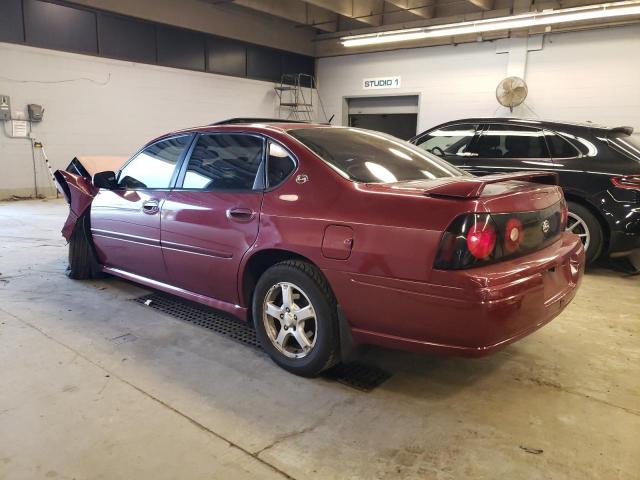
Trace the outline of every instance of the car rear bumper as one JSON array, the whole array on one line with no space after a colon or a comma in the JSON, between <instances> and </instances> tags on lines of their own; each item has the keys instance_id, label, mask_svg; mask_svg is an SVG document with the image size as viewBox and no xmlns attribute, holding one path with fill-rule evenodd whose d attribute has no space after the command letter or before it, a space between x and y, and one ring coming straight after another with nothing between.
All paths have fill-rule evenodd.
<instances>
[{"instance_id":1,"label":"car rear bumper","mask_svg":"<svg viewBox=\"0 0 640 480\"><path fill-rule=\"evenodd\" d=\"M499 349L533 332L557 316L573 299L584 273L584 249L578 237L565 232L558 241L542 250L519 258L473 269L453 271L435 271L431 283L427 283L348 273L329 270L325 272L350 325L355 343L372 344L398 349L464 356L483 356Z\"/></svg>"}]
</instances>

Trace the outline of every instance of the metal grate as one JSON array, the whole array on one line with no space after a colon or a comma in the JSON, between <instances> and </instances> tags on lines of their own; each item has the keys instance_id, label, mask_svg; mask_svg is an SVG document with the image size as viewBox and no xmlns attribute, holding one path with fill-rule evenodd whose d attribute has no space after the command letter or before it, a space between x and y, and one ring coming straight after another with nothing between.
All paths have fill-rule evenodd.
<instances>
[{"instance_id":1,"label":"metal grate","mask_svg":"<svg viewBox=\"0 0 640 480\"><path fill-rule=\"evenodd\" d=\"M254 329L230 315L205 306L163 293L157 292L133 299L138 303L145 305L184 321L200 326L223 335L240 343L262 350ZM365 364L358 362L354 362L346 364L338 364L326 371L323 375L327 378L364 392L369 392L391 377L391 374L375 366Z\"/></svg>"},{"instance_id":2,"label":"metal grate","mask_svg":"<svg viewBox=\"0 0 640 480\"><path fill-rule=\"evenodd\" d=\"M143 304L179 319L200 326L218 333L249 346L260 349L260 345L254 330L247 325L239 321L233 317L222 312L204 306L161 293L153 293L135 299L136 302Z\"/></svg>"},{"instance_id":3,"label":"metal grate","mask_svg":"<svg viewBox=\"0 0 640 480\"><path fill-rule=\"evenodd\" d=\"M324 376L335 381L364 392L369 392L376 388L391 377L391 374L375 366L365 364L358 362L342 363L336 365L325 372Z\"/></svg>"}]
</instances>

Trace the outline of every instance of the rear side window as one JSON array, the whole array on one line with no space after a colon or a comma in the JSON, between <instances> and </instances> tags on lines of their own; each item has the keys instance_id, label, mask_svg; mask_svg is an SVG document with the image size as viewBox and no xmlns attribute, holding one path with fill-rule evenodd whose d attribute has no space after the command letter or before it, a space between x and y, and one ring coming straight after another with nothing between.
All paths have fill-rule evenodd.
<instances>
[{"instance_id":1,"label":"rear side window","mask_svg":"<svg viewBox=\"0 0 640 480\"><path fill-rule=\"evenodd\" d=\"M201 135L198 139L189 160L182 188L204 190L252 190L256 184L257 176L263 156L263 141L260 137L242 134L212 134L210 135Z\"/></svg>"},{"instance_id":2,"label":"rear side window","mask_svg":"<svg viewBox=\"0 0 640 480\"><path fill-rule=\"evenodd\" d=\"M380 132L354 128L332 127L316 127L288 130L289 135L297 139L321 158L344 177L356 182L373 183L390 183L461 176L466 174L446 161L423 150L410 143Z\"/></svg>"},{"instance_id":3,"label":"rear side window","mask_svg":"<svg viewBox=\"0 0 640 480\"><path fill-rule=\"evenodd\" d=\"M477 125L469 124L456 124L436 129L430 132L418 140L417 145L422 149L441 157L452 156L464 156L467 152L467 148L473 139L476 132Z\"/></svg>"},{"instance_id":4,"label":"rear side window","mask_svg":"<svg viewBox=\"0 0 640 480\"><path fill-rule=\"evenodd\" d=\"M580 152L567 140L561 135L555 132L545 130L545 136L551 157L554 158L574 158L580 156Z\"/></svg>"},{"instance_id":5,"label":"rear side window","mask_svg":"<svg viewBox=\"0 0 640 480\"><path fill-rule=\"evenodd\" d=\"M481 134L473 148L473 153L479 158L488 159L511 158L524 158L549 159L549 153L545 141L543 131L535 128L513 125L490 124Z\"/></svg>"},{"instance_id":6,"label":"rear side window","mask_svg":"<svg viewBox=\"0 0 640 480\"><path fill-rule=\"evenodd\" d=\"M267 173L268 187L272 188L283 182L291 173L295 168L295 162L291 155L281 146L275 143L269 143L267 166Z\"/></svg>"},{"instance_id":7,"label":"rear side window","mask_svg":"<svg viewBox=\"0 0 640 480\"><path fill-rule=\"evenodd\" d=\"M146 148L135 156L131 161L124 166L119 175L119 183L121 187L131 189L158 189L169 188L176 165L191 137L188 135L176 137L158 142Z\"/></svg>"}]
</instances>

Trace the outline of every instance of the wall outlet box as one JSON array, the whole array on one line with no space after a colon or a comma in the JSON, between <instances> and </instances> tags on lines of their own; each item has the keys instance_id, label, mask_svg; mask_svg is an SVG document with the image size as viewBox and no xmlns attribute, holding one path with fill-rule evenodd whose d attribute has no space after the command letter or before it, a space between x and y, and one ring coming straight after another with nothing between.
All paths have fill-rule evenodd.
<instances>
[{"instance_id":1,"label":"wall outlet box","mask_svg":"<svg viewBox=\"0 0 640 480\"><path fill-rule=\"evenodd\" d=\"M10 98L8 95L4 95L0 94L0 120L10 120L11 118Z\"/></svg>"},{"instance_id":2,"label":"wall outlet box","mask_svg":"<svg viewBox=\"0 0 640 480\"><path fill-rule=\"evenodd\" d=\"M29 118L32 122L38 122L42 121L44 110L44 109L41 105L35 104L28 104L27 108L28 112Z\"/></svg>"}]
</instances>

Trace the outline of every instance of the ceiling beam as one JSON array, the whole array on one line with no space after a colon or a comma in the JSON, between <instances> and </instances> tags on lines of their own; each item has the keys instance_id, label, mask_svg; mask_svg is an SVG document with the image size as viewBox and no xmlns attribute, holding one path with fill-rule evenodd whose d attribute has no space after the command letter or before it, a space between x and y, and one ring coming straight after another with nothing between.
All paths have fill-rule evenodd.
<instances>
[{"instance_id":1,"label":"ceiling beam","mask_svg":"<svg viewBox=\"0 0 640 480\"><path fill-rule=\"evenodd\" d=\"M435 2L432 0L386 0L389 4L393 5L414 15L423 18L433 18L435 11Z\"/></svg>"},{"instance_id":2,"label":"ceiling beam","mask_svg":"<svg viewBox=\"0 0 640 480\"><path fill-rule=\"evenodd\" d=\"M325 32L335 32L337 29L337 23L338 17L336 13L319 7L296 0L216 0L209 2L215 5L226 3L231 3L256 11L291 21L299 24L311 26Z\"/></svg>"},{"instance_id":3,"label":"ceiling beam","mask_svg":"<svg viewBox=\"0 0 640 480\"><path fill-rule=\"evenodd\" d=\"M470 3L476 6L485 11L493 10L494 6L494 0L468 0Z\"/></svg>"},{"instance_id":4,"label":"ceiling beam","mask_svg":"<svg viewBox=\"0 0 640 480\"><path fill-rule=\"evenodd\" d=\"M384 4L384 0L303 0L304 2L319 7L372 26L379 26L383 24Z\"/></svg>"}]
</instances>

